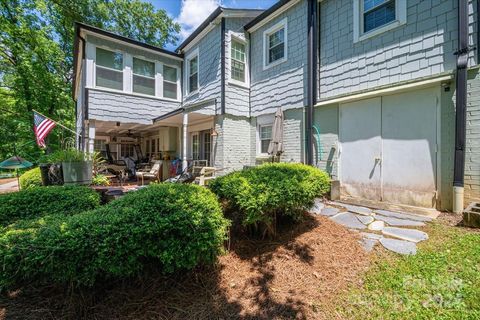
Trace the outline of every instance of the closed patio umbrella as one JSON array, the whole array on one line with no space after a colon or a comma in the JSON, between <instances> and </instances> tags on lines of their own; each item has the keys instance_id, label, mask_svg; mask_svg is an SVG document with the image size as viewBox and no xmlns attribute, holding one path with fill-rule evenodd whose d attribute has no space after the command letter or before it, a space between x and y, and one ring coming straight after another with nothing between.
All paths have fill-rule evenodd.
<instances>
[{"instance_id":1,"label":"closed patio umbrella","mask_svg":"<svg viewBox=\"0 0 480 320\"><path fill-rule=\"evenodd\" d=\"M22 169L30 167L34 164L18 156L13 156L8 159L0 163L0 168L7 169L15 169L17 178L18 186L18 187L20 191L19 177L18 173L18 169Z\"/></svg>"},{"instance_id":2,"label":"closed patio umbrella","mask_svg":"<svg viewBox=\"0 0 480 320\"><path fill-rule=\"evenodd\" d=\"M272 129L272 138L270 142L268 150L268 154L274 156L280 156L284 152L283 141L283 121L284 117L281 108L279 107L276 112L274 121Z\"/></svg>"}]
</instances>

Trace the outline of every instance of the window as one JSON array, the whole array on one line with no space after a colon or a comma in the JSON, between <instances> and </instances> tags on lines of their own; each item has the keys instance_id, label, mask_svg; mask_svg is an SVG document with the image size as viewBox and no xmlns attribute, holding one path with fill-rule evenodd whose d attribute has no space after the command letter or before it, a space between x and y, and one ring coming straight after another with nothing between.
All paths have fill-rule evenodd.
<instances>
[{"instance_id":1,"label":"window","mask_svg":"<svg viewBox=\"0 0 480 320\"><path fill-rule=\"evenodd\" d=\"M196 51L192 57L188 58L187 59L187 70L188 80L187 78L188 84L188 93L194 92L199 89L198 88L198 51Z\"/></svg>"},{"instance_id":2,"label":"window","mask_svg":"<svg viewBox=\"0 0 480 320\"><path fill-rule=\"evenodd\" d=\"M395 20L395 0L363 0L364 3L363 8L364 32L368 32L391 22Z\"/></svg>"},{"instance_id":3,"label":"window","mask_svg":"<svg viewBox=\"0 0 480 320\"><path fill-rule=\"evenodd\" d=\"M133 57L133 92L149 95L155 95L155 63L137 58Z\"/></svg>"},{"instance_id":4,"label":"window","mask_svg":"<svg viewBox=\"0 0 480 320\"><path fill-rule=\"evenodd\" d=\"M133 157L134 155L134 145L132 144L121 144L121 157Z\"/></svg>"},{"instance_id":5,"label":"window","mask_svg":"<svg viewBox=\"0 0 480 320\"><path fill-rule=\"evenodd\" d=\"M354 0L354 42L360 41L397 27L406 23L406 0Z\"/></svg>"},{"instance_id":6,"label":"window","mask_svg":"<svg viewBox=\"0 0 480 320\"><path fill-rule=\"evenodd\" d=\"M192 137L192 159L195 160L199 160L200 151L199 136L198 134L193 134Z\"/></svg>"},{"instance_id":7,"label":"window","mask_svg":"<svg viewBox=\"0 0 480 320\"><path fill-rule=\"evenodd\" d=\"M287 23L286 19L285 19L264 32L264 68L275 65L282 62L286 61L287 57Z\"/></svg>"},{"instance_id":8,"label":"window","mask_svg":"<svg viewBox=\"0 0 480 320\"><path fill-rule=\"evenodd\" d=\"M207 165L210 165L211 153L211 132L210 130L206 130L202 132L203 136L203 159L201 160L207 160Z\"/></svg>"},{"instance_id":9,"label":"window","mask_svg":"<svg viewBox=\"0 0 480 320\"><path fill-rule=\"evenodd\" d=\"M267 154L268 152L269 145L272 138L272 126L270 125L266 125L264 126L260 126L259 128L260 148L260 153L263 154Z\"/></svg>"},{"instance_id":10,"label":"window","mask_svg":"<svg viewBox=\"0 0 480 320\"><path fill-rule=\"evenodd\" d=\"M96 86L119 90L123 90L123 54L118 52L111 51L100 48L96 48Z\"/></svg>"},{"instance_id":11,"label":"window","mask_svg":"<svg viewBox=\"0 0 480 320\"><path fill-rule=\"evenodd\" d=\"M175 99L176 101L177 97L177 70L176 68L164 65L163 68L163 97L168 98Z\"/></svg>"},{"instance_id":12,"label":"window","mask_svg":"<svg viewBox=\"0 0 480 320\"><path fill-rule=\"evenodd\" d=\"M240 42L236 40L232 39L231 44L231 79L244 83L246 82L246 47L245 43Z\"/></svg>"}]
</instances>

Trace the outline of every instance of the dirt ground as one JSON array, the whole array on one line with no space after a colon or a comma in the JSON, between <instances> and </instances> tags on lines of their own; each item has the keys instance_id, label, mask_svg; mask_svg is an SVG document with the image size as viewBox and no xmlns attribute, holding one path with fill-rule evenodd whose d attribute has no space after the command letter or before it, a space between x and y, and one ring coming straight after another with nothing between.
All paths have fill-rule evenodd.
<instances>
[{"instance_id":1,"label":"dirt ground","mask_svg":"<svg viewBox=\"0 0 480 320\"><path fill-rule=\"evenodd\" d=\"M358 243L357 235L323 217L308 217L301 224L279 227L277 239L263 240L245 237L234 239L231 250L220 258L216 266L196 270L190 273L167 277L151 272L141 278L98 286L94 289L73 292L59 288L26 288L10 293L8 297L0 297L0 319L326 319L326 310L335 307L335 298L351 285L359 285L363 273L369 266L369 257Z\"/></svg>"}]
</instances>

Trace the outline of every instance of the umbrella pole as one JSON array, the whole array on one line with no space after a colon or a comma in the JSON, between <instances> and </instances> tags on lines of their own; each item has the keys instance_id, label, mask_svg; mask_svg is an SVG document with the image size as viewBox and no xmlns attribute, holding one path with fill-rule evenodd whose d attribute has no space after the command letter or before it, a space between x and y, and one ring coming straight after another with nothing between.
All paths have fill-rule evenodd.
<instances>
[{"instance_id":1,"label":"umbrella pole","mask_svg":"<svg viewBox=\"0 0 480 320\"><path fill-rule=\"evenodd\" d=\"M16 175L17 179L18 190L20 191L20 185L19 180L18 169L14 170L16 171Z\"/></svg>"}]
</instances>

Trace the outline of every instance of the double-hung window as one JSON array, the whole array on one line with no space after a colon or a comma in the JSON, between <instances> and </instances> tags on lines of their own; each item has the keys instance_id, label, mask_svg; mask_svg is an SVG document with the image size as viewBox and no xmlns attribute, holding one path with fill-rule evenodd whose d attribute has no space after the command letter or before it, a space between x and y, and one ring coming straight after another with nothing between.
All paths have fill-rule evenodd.
<instances>
[{"instance_id":1,"label":"double-hung window","mask_svg":"<svg viewBox=\"0 0 480 320\"><path fill-rule=\"evenodd\" d=\"M232 38L231 43L231 80L245 84L246 82L246 44Z\"/></svg>"},{"instance_id":2,"label":"double-hung window","mask_svg":"<svg viewBox=\"0 0 480 320\"><path fill-rule=\"evenodd\" d=\"M268 152L269 145L272 138L272 125L262 125L260 126L259 127L259 131L260 149L260 153L263 154L267 154Z\"/></svg>"},{"instance_id":3,"label":"double-hung window","mask_svg":"<svg viewBox=\"0 0 480 320\"><path fill-rule=\"evenodd\" d=\"M151 95L155 96L155 63L153 62L134 57L133 60L133 92L142 94Z\"/></svg>"},{"instance_id":4,"label":"double-hung window","mask_svg":"<svg viewBox=\"0 0 480 320\"><path fill-rule=\"evenodd\" d=\"M277 24L272 27L264 32L264 68L275 65L287 60L287 23L286 18Z\"/></svg>"},{"instance_id":5,"label":"double-hung window","mask_svg":"<svg viewBox=\"0 0 480 320\"><path fill-rule=\"evenodd\" d=\"M166 65L163 65L163 97L177 100L177 70L175 67L171 67Z\"/></svg>"},{"instance_id":6,"label":"double-hung window","mask_svg":"<svg viewBox=\"0 0 480 320\"><path fill-rule=\"evenodd\" d=\"M123 90L123 54L121 53L108 50L96 47L96 86L118 90Z\"/></svg>"},{"instance_id":7,"label":"double-hung window","mask_svg":"<svg viewBox=\"0 0 480 320\"><path fill-rule=\"evenodd\" d=\"M187 71L188 93L194 92L199 89L198 88L199 84L198 83L199 78L198 77L198 52L197 52L192 56L188 58L187 59Z\"/></svg>"},{"instance_id":8,"label":"double-hung window","mask_svg":"<svg viewBox=\"0 0 480 320\"><path fill-rule=\"evenodd\" d=\"M407 0L354 0L354 41L359 41L394 28L402 24L406 23L406 4Z\"/></svg>"}]
</instances>

